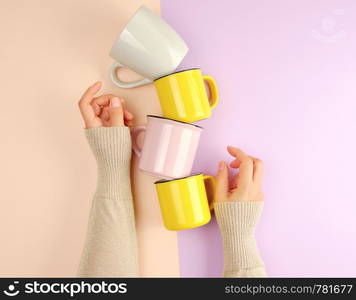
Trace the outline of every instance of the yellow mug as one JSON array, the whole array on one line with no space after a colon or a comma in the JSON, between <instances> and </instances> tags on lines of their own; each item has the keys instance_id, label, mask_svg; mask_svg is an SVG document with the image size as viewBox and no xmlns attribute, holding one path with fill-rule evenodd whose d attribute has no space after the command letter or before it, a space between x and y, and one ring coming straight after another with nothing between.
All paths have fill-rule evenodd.
<instances>
[{"instance_id":1,"label":"yellow mug","mask_svg":"<svg viewBox=\"0 0 356 300\"><path fill-rule=\"evenodd\" d=\"M188 70L176 72L159 78L154 81L154 82L159 98L162 111L164 117L185 122L190 123L210 117L212 109L218 104L218 88L214 79L210 76L202 75L200 69L190 69ZM209 88L210 100L208 97L205 87L205 81Z\"/></svg>"},{"instance_id":2,"label":"yellow mug","mask_svg":"<svg viewBox=\"0 0 356 300\"><path fill-rule=\"evenodd\" d=\"M198 227L208 223L211 219L211 215L210 210L213 209L213 204L214 200L212 198L209 206L208 198L205 186L205 180L211 184L212 194L215 195L215 178L211 176L208 176L201 174L196 175L170 180L162 180L155 182L156 189L160 205L163 221L166 228L170 230L183 230Z\"/></svg>"}]
</instances>

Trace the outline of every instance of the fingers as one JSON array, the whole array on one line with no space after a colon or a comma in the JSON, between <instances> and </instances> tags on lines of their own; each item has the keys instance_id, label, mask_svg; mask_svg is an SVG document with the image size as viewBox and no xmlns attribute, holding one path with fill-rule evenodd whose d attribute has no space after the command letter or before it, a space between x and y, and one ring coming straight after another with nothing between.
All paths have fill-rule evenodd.
<instances>
[{"instance_id":1,"label":"fingers","mask_svg":"<svg viewBox=\"0 0 356 300\"><path fill-rule=\"evenodd\" d=\"M230 188L230 190L233 190L237 188L238 187L238 183L239 173L238 173L234 175L231 181Z\"/></svg>"},{"instance_id":2,"label":"fingers","mask_svg":"<svg viewBox=\"0 0 356 300\"><path fill-rule=\"evenodd\" d=\"M254 166L253 177L254 184L255 183L260 185L261 184L262 184L263 175L264 171L264 168L263 161L257 158L252 157Z\"/></svg>"},{"instance_id":3,"label":"fingers","mask_svg":"<svg viewBox=\"0 0 356 300\"><path fill-rule=\"evenodd\" d=\"M239 163L235 163L235 165L239 164L239 169L238 180L239 188L241 188L248 187L251 182L252 182L253 176L253 170L254 166L252 158L239 149L228 145L227 149L229 153L237 159Z\"/></svg>"},{"instance_id":4,"label":"fingers","mask_svg":"<svg viewBox=\"0 0 356 300\"><path fill-rule=\"evenodd\" d=\"M122 98L120 98L120 100L122 104L124 107L124 117L125 125L128 126L133 126L133 123L134 115L126 109L124 104L125 102L126 101Z\"/></svg>"},{"instance_id":5,"label":"fingers","mask_svg":"<svg viewBox=\"0 0 356 300\"><path fill-rule=\"evenodd\" d=\"M124 126L124 111L122 103L118 97L115 97L110 100L109 119L110 126Z\"/></svg>"},{"instance_id":6,"label":"fingers","mask_svg":"<svg viewBox=\"0 0 356 300\"><path fill-rule=\"evenodd\" d=\"M227 149L229 153L237 159L240 159L241 162L241 158L243 158L249 156L246 154L240 149L232 146L228 146Z\"/></svg>"},{"instance_id":7,"label":"fingers","mask_svg":"<svg viewBox=\"0 0 356 300\"><path fill-rule=\"evenodd\" d=\"M238 159L234 159L231 163L230 161L230 167L235 168L239 168L240 164L240 161Z\"/></svg>"},{"instance_id":8,"label":"fingers","mask_svg":"<svg viewBox=\"0 0 356 300\"><path fill-rule=\"evenodd\" d=\"M133 126L133 116L128 119L126 116L127 110L125 110L124 117L125 125L131 127Z\"/></svg>"},{"instance_id":9,"label":"fingers","mask_svg":"<svg viewBox=\"0 0 356 300\"><path fill-rule=\"evenodd\" d=\"M133 114L127 110L125 108L124 115L126 120L133 120L134 118Z\"/></svg>"},{"instance_id":10,"label":"fingers","mask_svg":"<svg viewBox=\"0 0 356 300\"><path fill-rule=\"evenodd\" d=\"M101 82L97 82L90 87L89 87L86 91L82 96L78 104L81 113L85 123L86 127L87 128L94 127L95 113L90 103L94 95L100 90L101 86Z\"/></svg>"},{"instance_id":11,"label":"fingers","mask_svg":"<svg viewBox=\"0 0 356 300\"><path fill-rule=\"evenodd\" d=\"M91 102L92 105L103 106L109 105L111 99L118 96L111 94L107 94L103 95L93 98Z\"/></svg>"},{"instance_id":12,"label":"fingers","mask_svg":"<svg viewBox=\"0 0 356 300\"><path fill-rule=\"evenodd\" d=\"M101 82L99 81L95 83L86 90L82 96L79 102L79 106L89 105L91 102L95 94L100 90L101 86Z\"/></svg>"},{"instance_id":13,"label":"fingers","mask_svg":"<svg viewBox=\"0 0 356 300\"><path fill-rule=\"evenodd\" d=\"M101 119L104 115L106 118L106 114L102 114L105 109L106 111L109 106L111 100L116 97L116 98L118 97L112 94L107 94L94 98L91 103L91 104L97 116L100 116ZM132 126L133 124L134 115L126 109L125 108L125 104L124 106L125 101L123 98L119 98L124 112L124 122L126 126Z\"/></svg>"},{"instance_id":14,"label":"fingers","mask_svg":"<svg viewBox=\"0 0 356 300\"><path fill-rule=\"evenodd\" d=\"M258 184L259 186L262 182L263 174L263 163L260 159L250 156L249 156L253 161L253 182ZM233 189L237 187L238 185L238 180L239 174L237 174L233 177L232 182L231 189ZM230 163L230 166L233 168L239 168L240 164L240 161L236 159Z\"/></svg>"},{"instance_id":15,"label":"fingers","mask_svg":"<svg viewBox=\"0 0 356 300\"><path fill-rule=\"evenodd\" d=\"M227 165L224 161L220 161L218 171L215 177L216 177L216 186L215 193L216 193L215 197L216 201L227 201L227 197L229 189L229 170Z\"/></svg>"},{"instance_id":16,"label":"fingers","mask_svg":"<svg viewBox=\"0 0 356 300\"><path fill-rule=\"evenodd\" d=\"M250 156L249 156L239 149L229 146L228 148L228 152L235 157L237 158L231 162L230 165L233 168L241 168L241 164L243 159L246 159L248 156L253 163L253 169L252 178L253 182L255 182L261 184L263 177L264 170L263 161L257 158Z\"/></svg>"},{"instance_id":17,"label":"fingers","mask_svg":"<svg viewBox=\"0 0 356 300\"><path fill-rule=\"evenodd\" d=\"M124 126L122 125L132 126L134 117L133 114L128 111L124 108L124 99L120 99L112 94L108 94L97 97L94 97L95 95L100 89L102 85L101 82L97 82L88 88L82 96L78 104L87 128L95 127L100 126L100 122L103 122L104 126Z\"/></svg>"},{"instance_id":18,"label":"fingers","mask_svg":"<svg viewBox=\"0 0 356 300\"><path fill-rule=\"evenodd\" d=\"M105 121L109 121L110 116L109 112L110 108L111 107L108 106L104 107L101 111L100 115L99 115L102 120Z\"/></svg>"},{"instance_id":19,"label":"fingers","mask_svg":"<svg viewBox=\"0 0 356 300\"><path fill-rule=\"evenodd\" d=\"M93 98L90 104L91 104L96 115L99 116L102 112L102 108L109 105L111 97L112 98L116 96L110 94L106 94L98 97Z\"/></svg>"}]
</instances>

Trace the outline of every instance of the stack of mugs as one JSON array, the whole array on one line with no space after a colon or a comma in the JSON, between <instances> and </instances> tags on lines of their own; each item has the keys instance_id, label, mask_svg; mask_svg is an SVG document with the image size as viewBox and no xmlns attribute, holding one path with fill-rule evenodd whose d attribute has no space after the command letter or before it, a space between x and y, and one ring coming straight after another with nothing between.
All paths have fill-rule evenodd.
<instances>
[{"instance_id":1,"label":"stack of mugs","mask_svg":"<svg viewBox=\"0 0 356 300\"><path fill-rule=\"evenodd\" d=\"M132 131L133 149L139 158L139 169L163 179L155 183L165 227L170 230L184 230L204 225L210 221L211 215L205 183L209 184L214 195L214 177L199 174L191 175L193 164L203 128L192 123L210 117L212 109L218 104L218 89L215 81L211 76L202 75L201 70L197 68L174 72L188 52L188 48L180 36L163 20L143 5L136 12L115 42L109 55L116 60L111 69L110 74L113 83L122 88L131 88L153 82L156 88L162 110L163 116L147 115L147 126L137 126ZM135 82L123 82L118 79L116 73L118 68L124 66L129 68L146 78ZM144 140L141 148L137 142L138 136L144 132ZM205 83L209 88L209 97L205 87Z\"/></svg>"}]
</instances>

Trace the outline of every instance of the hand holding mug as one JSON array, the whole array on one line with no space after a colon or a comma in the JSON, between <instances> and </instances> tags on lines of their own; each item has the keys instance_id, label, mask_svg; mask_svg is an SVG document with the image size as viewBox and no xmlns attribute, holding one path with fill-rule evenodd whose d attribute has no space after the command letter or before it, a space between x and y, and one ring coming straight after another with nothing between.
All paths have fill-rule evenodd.
<instances>
[{"instance_id":1,"label":"hand holding mug","mask_svg":"<svg viewBox=\"0 0 356 300\"><path fill-rule=\"evenodd\" d=\"M111 94L107 94L96 97L94 97L98 92L101 88L102 85L101 82L97 82L89 87L82 96L78 104L80 110L87 129L91 128L102 127L125 126L132 126L134 115L124 108L124 103L124 99L123 99Z\"/></svg>"}]
</instances>

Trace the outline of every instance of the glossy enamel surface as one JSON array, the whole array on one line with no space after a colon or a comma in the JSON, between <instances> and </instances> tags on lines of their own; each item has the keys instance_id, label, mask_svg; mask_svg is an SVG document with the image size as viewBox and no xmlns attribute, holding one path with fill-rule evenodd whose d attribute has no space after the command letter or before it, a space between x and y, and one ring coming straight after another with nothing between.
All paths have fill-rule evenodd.
<instances>
[{"instance_id":1,"label":"glossy enamel surface","mask_svg":"<svg viewBox=\"0 0 356 300\"><path fill-rule=\"evenodd\" d=\"M215 80L209 76L203 76L200 69L193 69L171 74L158 79L154 82L158 94L163 114L165 117L186 122L193 122L210 117L212 109L217 105L218 97L218 89ZM205 82L206 82L210 92L210 100L205 88Z\"/></svg>"},{"instance_id":2,"label":"glossy enamel surface","mask_svg":"<svg viewBox=\"0 0 356 300\"><path fill-rule=\"evenodd\" d=\"M209 222L211 217L204 181L204 176L201 174L196 175L180 179L158 183L156 183L156 188L158 197L160 204L162 217L165 227L170 230L181 230L193 228L201 226Z\"/></svg>"}]
</instances>

